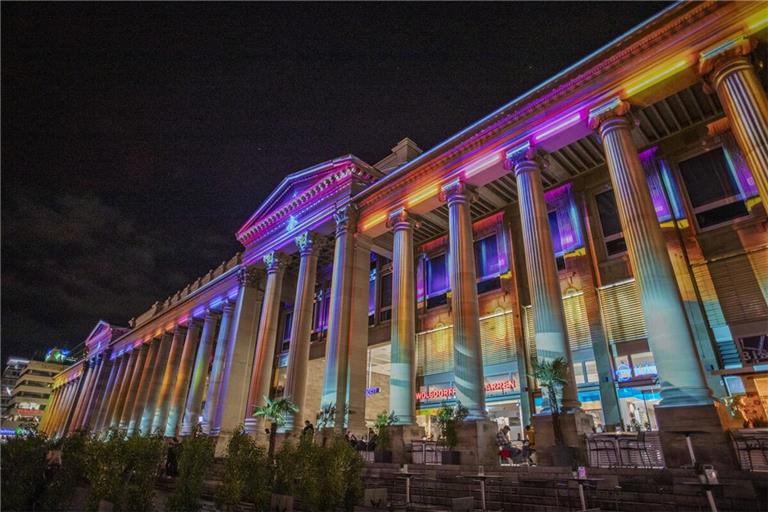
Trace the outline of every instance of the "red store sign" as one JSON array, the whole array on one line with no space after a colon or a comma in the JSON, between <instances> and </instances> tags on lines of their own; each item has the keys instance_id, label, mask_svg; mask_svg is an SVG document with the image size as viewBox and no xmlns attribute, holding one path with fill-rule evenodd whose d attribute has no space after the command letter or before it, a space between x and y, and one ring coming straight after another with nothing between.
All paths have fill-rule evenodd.
<instances>
[{"instance_id":1,"label":"red store sign","mask_svg":"<svg viewBox=\"0 0 768 512\"><path fill-rule=\"evenodd\" d=\"M454 396L456 392L456 390L453 386L449 388L446 388L416 393L416 400L429 400L443 398L450 398ZM507 380L497 381L484 384L486 393L498 391L513 391L517 389L517 383L515 379L511 379Z\"/></svg>"}]
</instances>

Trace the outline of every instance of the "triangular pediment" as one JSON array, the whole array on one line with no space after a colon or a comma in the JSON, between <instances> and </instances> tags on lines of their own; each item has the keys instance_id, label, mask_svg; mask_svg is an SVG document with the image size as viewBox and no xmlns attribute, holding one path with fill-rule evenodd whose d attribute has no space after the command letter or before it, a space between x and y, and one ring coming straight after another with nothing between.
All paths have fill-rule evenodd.
<instances>
[{"instance_id":1,"label":"triangular pediment","mask_svg":"<svg viewBox=\"0 0 768 512\"><path fill-rule=\"evenodd\" d=\"M237 233L237 239L246 246L257 233L279 222L290 222L290 216L304 208L342 191L345 186L351 196L353 182L362 182L369 183L381 174L363 161L352 155L347 155L288 174L264 201Z\"/></svg>"},{"instance_id":2,"label":"triangular pediment","mask_svg":"<svg viewBox=\"0 0 768 512\"><path fill-rule=\"evenodd\" d=\"M83 343L90 350L95 346L101 344L101 348L105 348L109 343L113 339L127 332L127 329L113 326L104 320L100 320L92 330Z\"/></svg>"}]
</instances>

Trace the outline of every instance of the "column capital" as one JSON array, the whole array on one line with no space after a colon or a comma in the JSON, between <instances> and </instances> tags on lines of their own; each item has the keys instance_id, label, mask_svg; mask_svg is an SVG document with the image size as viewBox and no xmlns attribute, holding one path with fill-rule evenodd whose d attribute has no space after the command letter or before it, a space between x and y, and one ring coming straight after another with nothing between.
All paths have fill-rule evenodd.
<instances>
[{"instance_id":1,"label":"column capital","mask_svg":"<svg viewBox=\"0 0 768 512\"><path fill-rule=\"evenodd\" d=\"M405 229L417 229L420 227L420 223L417 217L412 214L406 209L401 207L389 213L387 217L386 224L387 228L397 231Z\"/></svg>"},{"instance_id":2,"label":"column capital","mask_svg":"<svg viewBox=\"0 0 768 512\"><path fill-rule=\"evenodd\" d=\"M273 274L279 271L283 270L288 263L289 259L286 255L280 252L276 251L272 251L263 256L263 261L266 267L267 274Z\"/></svg>"},{"instance_id":3,"label":"column capital","mask_svg":"<svg viewBox=\"0 0 768 512\"><path fill-rule=\"evenodd\" d=\"M222 314L231 313L234 309L235 304L231 301L226 299L222 302Z\"/></svg>"},{"instance_id":4,"label":"column capital","mask_svg":"<svg viewBox=\"0 0 768 512\"><path fill-rule=\"evenodd\" d=\"M507 154L505 162L505 168L513 173L515 177L525 172L531 172L545 168L548 166L547 154L543 151L533 146L526 145L526 146L516 151L511 152Z\"/></svg>"},{"instance_id":5,"label":"column capital","mask_svg":"<svg viewBox=\"0 0 768 512\"><path fill-rule=\"evenodd\" d=\"M262 271L253 265L242 268L238 270L238 280L241 286L245 287L254 288L258 287L262 276Z\"/></svg>"},{"instance_id":6,"label":"column capital","mask_svg":"<svg viewBox=\"0 0 768 512\"><path fill-rule=\"evenodd\" d=\"M317 254L323 243L324 239L321 235L315 232L306 231L295 238L295 243L299 250L299 253L301 257Z\"/></svg>"},{"instance_id":7,"label":"column capital","mask_svg":"<svg viewBox=\"0 0 768 512\"><path fill-rule=\"evenodd\" d=\"M336 225L336 234L338 237L341 233L355 231L358 218L359 210L358 206L354 203L350 203L341 207L337 208L333 215Z\"/></svg>"},{"instance_id":8,"label":"column capital","mask_svg":"<svg viewBox=\"0 0 768 512\"><path fill-rule=\"evenodd\" d=\"M476 187L465 182L458 178L445 184L440 187L439 199L444 202L447 202L449 205L455 203L464 203L473 201L476 197Z\"/></svg>"},{"instance_id":9,"label":"column capital","mask_svg":"<svg viewBox=\"0 0 768 512\"><path fill-rule=\"evenodd\" d=\"M727 42L700 54L698 64L698 72L703 78L710 74L710 78L715 86L723 77L729 75L728 70L731 66L740 64L751 66L747 56L755 50L758 44L757 39L742 36L741 38L731 40Z\"/></svg>"},{"instance_id":10,"label":"column capital","mask_svg":"<svg viewBox=\"0 0 768 512\"><path fill-rule=\"evenodd\" d=\"M622 120L630 125L632 124L629 115L631 107L630 103L617 98L604 107L598 107L590 111L589 118L589 126L594 130L604 130L603 126L610 123L607 122L617 119Z\"/></svg>"}]
</instances>

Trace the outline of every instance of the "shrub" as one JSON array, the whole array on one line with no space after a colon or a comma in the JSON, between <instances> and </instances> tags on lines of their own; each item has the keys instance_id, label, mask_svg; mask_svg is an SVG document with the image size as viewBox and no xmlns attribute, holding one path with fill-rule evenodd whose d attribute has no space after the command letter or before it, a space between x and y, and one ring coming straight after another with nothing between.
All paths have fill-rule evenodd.
<instances>
[{"instance_id":1,"label":"shrub","mask_svg":"<svg viewBox=\"0 0 768 512\"><path fill-rule=\"evenodd\" d=\"M2 497L2 509L10 511L24 511L36 509L45 489L45 460L48 447L46 436L33 433L27 436L11 438L1 447L2 461L0 474Z\"/></svg>"},{"instance_id":2,"label":"shrub","mask_svg":"<svg viewBox=\"0 0 768 512\"><path fill-rule=\"evenodd\" d=\"M214 452L215 440L203 434L198 426L193 430L192 435L183 440L181 444L181 451L179 459L179 475L176 481L176 490L167 503L168 509L175 512L194 512L200 509L200 500L202 493L204 478L214 459Z\"/></svg>"},{"instance_id":3,"label":"shrub","mask_svg":"<svg viewBox=\"0 0 768 512\"><path fill-rule=\"evenodd\" d=\"M122 431L109 431L104 442L90 442L86 451L86 472L91 484L91 491L88 504L88 510L97 510L101 499L114 503L114 511L132 510L142 511L151 509L155 483L158 473L163 447L162 438L158 436L142 437L136 434L126 439Z\"/></svg>"},{"instance_id":4,"label":"shrub","mask_svg":"<svg viewBox=\"0 0 768 512\"><path fill-rule=\"evenodd\" d=\"M241 501L252 502L257 510L267 510L269 506L273 474L270 469L265 453L250 436L246 434L241 426L233 435L229 442L225 463L225 470L221 486L216 494L216 502L219 507L228 510L236 509Z\"/></svg>"},{"instance_id":5,"label":"shrub","mask_svg":"<svg viewBox=\"0 0 768 512\"><path fill-rule=\"evenodd\" d=\"M42 500L42 509L54 511L61 510L68 510L76 488L88 486L88 480L86 476L87 452L90 443L94 442L86 431L79 431L69 437L63 439L59 448L62 450L62 468L54 472L52 478L48 481Z\"/></svg>"},{"instance_id":6,"label":"shrub","mask_svg":"<svg viewBox=\"0 0 768 512\"><path fill-rule=\"evenodd\" d=\"M441 431L441 438L448 449L453 450L458 443L458 438L457 425L467 417L468 413L468 409L462 405L458 400L454 407L449 406L445 403L443 403L437 414L437 421Z\"/></svg>"}]
</instances>

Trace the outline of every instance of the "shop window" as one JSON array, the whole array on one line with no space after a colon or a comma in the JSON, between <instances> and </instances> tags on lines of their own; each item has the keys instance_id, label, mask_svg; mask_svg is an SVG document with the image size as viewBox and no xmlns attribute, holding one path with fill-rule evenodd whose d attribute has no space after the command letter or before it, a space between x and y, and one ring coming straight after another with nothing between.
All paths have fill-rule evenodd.
<instances>
[{"instance_id":1,"label":"shop window","mask_svg":"<svg viewBox=\"0 0 768 512\"><path fill-rule=\"evenodd\" d=\"M635 353L630 356L633 370L633 375L636 377L655 377L657 373L655 362L651 353L652 352L644 352L642 353Z\"/></svg>"},{"instance_id":2,"label":"shop window","mask_svg":"<svg viewBox=\"0 0 768 512\"><path fill-rule=\"evenodd\" d=\"M293 312L287 312L284 317L282 342L281 351L288 350L289 345L291 336L292 324Z\"/></svg>"},{"instance_id":3,"label":"shop window","mask_svg":"<svg viewBox=\"0 0 768 512\"><path fill-rule=\"evenodd\" d=\"M586 381L590 383L595 383L599 382L599 377L595 360L589 360L584 362L585 369Z\"/></svg>"},{"instance_id":4,"label":"shop window","mask_svg":"<svg viewBox=\"0 0 768 512\"><path fill-rule=\"evenodd\" d=\"M700 228L708 228L749 214L732 170L729 166L722 148L717 148L692 158L678 163L683 181L695 215Z\"/></svg>"},{"instance_id":5,"label":"shop window","mask_svg":"<svg viewBox=\"0 0 768 512\"><path fill-rule=\"evenodd\" d=\"M604 241L608 255L611 256L620 254L626 252L626 243L624 239L620 222L614 194L612 190L607 191L597 194L595 198Z\"/></svg>"},{"instance_id":6,"label":"shop window","mask_svg":"<svg viewBox=\"0 0 768 512\"><path fill-rule=\"evenodd\" d=\"M574 375L576 384L585 384L585 375L583 366L581 362L575 362L573 366L574 368Z\"/></svg>"},{"instance_id":7,"label":"shop window","mask_svg":"<svg viewBox=\"0 0 768 512\"><path fill-rule=\"evenodd\" d=\"M496 235L492 235L480 240L475 241L474 245L476 270L478 279L483 280L487 278L493 277L499 274L499 259Z\"/></svg>"},{"instance_id":8,"label":"shop window","mask_svg":"<svg viewBox=\"0 0 768 512\"><path fill-rule=\"evenodd\" d=\"M744 364L747 365L763 364L768 363L768 335L758 335L756 336L752 336L739 338L739 345L742 353Z\"/></svg>"}]
</instances>

